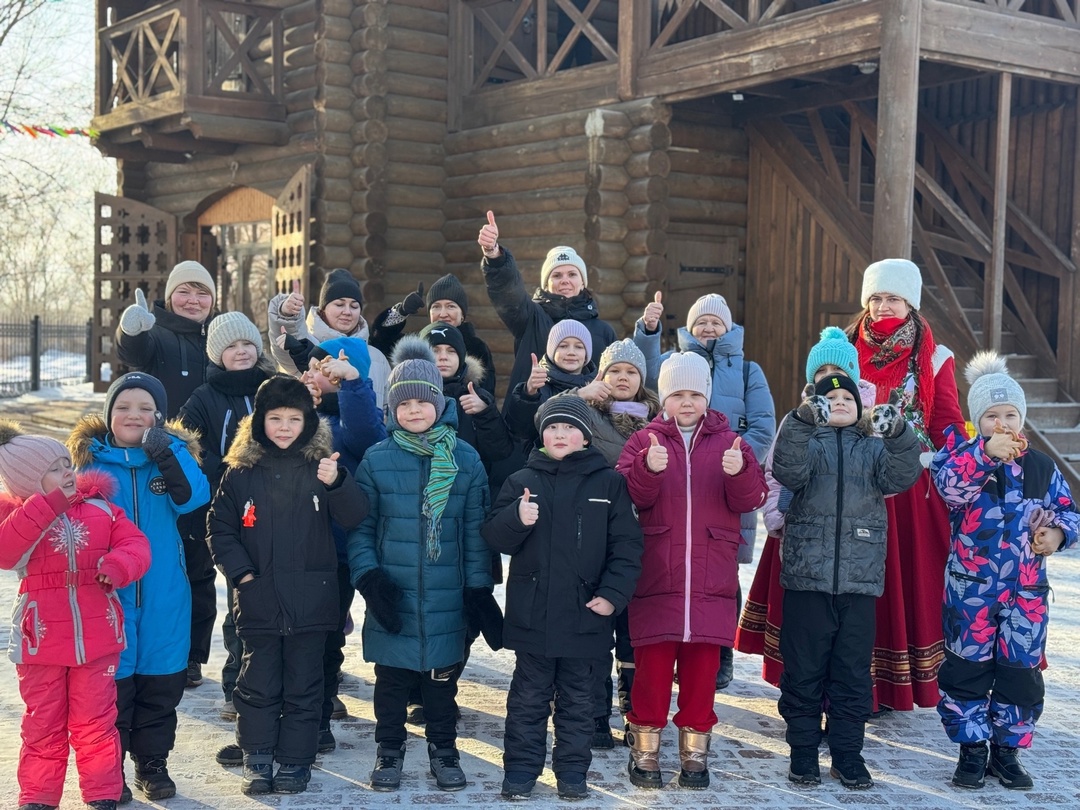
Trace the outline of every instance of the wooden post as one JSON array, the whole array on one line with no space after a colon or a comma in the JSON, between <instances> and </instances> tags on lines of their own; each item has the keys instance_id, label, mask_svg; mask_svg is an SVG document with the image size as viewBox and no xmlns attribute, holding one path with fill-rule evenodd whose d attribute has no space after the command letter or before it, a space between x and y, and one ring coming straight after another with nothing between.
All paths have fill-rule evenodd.
<instances>
[{"instance_id":1,"label":"wooden post","mask_svg":"<svg viewBox=\"0 0 1080 810\"><path fill-rule=\"evenodd\" d=\"M1059 296L1057 355L1058 361L1058 375L1061 386L1066 392L1075 398L1080 391L1080 322L1075 315L1080 304L1080 281L1075 273L1063 273L1060 279ZM1074 156L1071 168L1072 180L1071 221L1071 257L1074 263L1080 261L1080 149L1075 149L1075 144L1080 142L1080 90L1073 96L1073 120Z\"/></svg>"},{"instance_id":2,"label":"wooden post","mask_svg":"<svg viewBox=\"0 0 1080 810\"><path fill-rule=\"evenodd\" d=\"M650 12L648 4L638 0L618 0L619 8L618 37L617 43L618 57L618 79L617 90L619 98L624 101L634 100L638 95L637 81L638 62L648 45L650 22Z\"/></svg>"},{"instance_id":3,"label":"wooden post","mask_svg":"<svg viewBox=\"0 0 1080 810\"><path fill-rule=\"evenodd\" d=\"M892 0L883 10L880 61L879 101L877 120L877 141L872 248L872 261L888 258L910 258L911 252L916 155L921 9L921 0Z\"/></svg>"},{"instance_id":4,"label":"wooden post","mask_svg":"<svg viewBox=\"0 0 1080 810\"><path fill-rule=\"evenodd\" d=\"M1004 283L1004 262L1008 192L1009 142L1011 107L1012 74L1004 71L999 77L997 116L994 141L994 185L991 245L991 257L984 276L983 344L985 348L1000 351L1002 326Z\"/></svg>"}]
</instances>

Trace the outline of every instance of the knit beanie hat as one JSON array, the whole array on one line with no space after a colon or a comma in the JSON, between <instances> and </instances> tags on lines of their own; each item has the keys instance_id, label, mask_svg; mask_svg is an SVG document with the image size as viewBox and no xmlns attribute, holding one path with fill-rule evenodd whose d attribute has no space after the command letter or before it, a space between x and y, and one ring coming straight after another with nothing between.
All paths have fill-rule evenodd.
<instances>
[{"instance_id":1,"label":"knit beanie hat","mask_svg":"<svg viewBox=\"0 0 1080 810\"><path fill-rule=\"evenodd\" d=\"M868 266L864 272L861 296L861 306L865 308L871 295L882 293L890 293L901 296L914 309L920 309L922 286L921 273L917 265L907 259L884 259Z\"/></svg>"},{"instance_id":2,"label":"knit beanie hat","mask_svg":"<svg viewBox=\"0 0 1080 810\"><path fill-rule=\"evenodd\" d=\"M697 353L692 352L672 353L661 365L658 382L659 395L662 406L670 395L678 391L688 390L700 393L710 400L711 395L711 372L707 361Z\"/></svg>"},{"instance_id":3,"label":"knit beanie hat","mask_svg":"<svg viewBox=\"0 0 1080 810\"><path fill-rule=\"evenodd\" d=\"M464 365L467 352L462 334L456 327L440 322L427 324L418 334L425 339L430 346L447 345L453 348L459 357L459 368Z\"/></svg>"},{"instance_id":4,"label":"knit beanie hat","mask_svg":"<svg viewBox=\"0 0 1080 810\"><path fill-rule=\"evenodd\" d=\"M825 365L833 365L841 369L858 384L860 374L857 349L851 342L843 330L834 326L827 326L820 334L820 340L810 349L806 364L806 383L813 383L814 374Z\"/></svg>"},{"instance_id":5,"label":"knit beanie hat","mask_svg":"<svg viewBox=\"0 0 1080 810\"><path fill-rule=\"evenodd\" d=\"M630 337L610 344L602 353L599 364L599 372L602 377L609 367L617 363L629 363L637 369L642 379L642 386L647 375L646 360L640 349L636 346Z\"/></svg>"},{"instance_id":6,"label":"knit beanie hat","mask_svg":"<svg viewBox=\"0 0 1080 810\"><path fill-rule=\"evenodd\" d=\"M450 300L456 303L461 309L464 317L468 312L468 298L465 288L453 274L447 274L435 281L428 290L425 301L429 309L433 303L439 300Z\"/></svg>"},{"instance_id":7,"label":"knit beanie hat","mask_svg":"<svg viewBox=\"0 0 1080 810\"><path fill-rule=\"evenodd\" d=\"M1020 413L1021 425L1026 421L1026 397L1022 388L1009 374L1005 360L994 351L980 351L974 356L965 369L965 377L970 385L968 397L969 418L976 425L988 409L999 405L1012 405Z\"/></svg>"},{"instance_id":8,"label":"knit beanie hat","mask_svg":"<svg viewBox=\"0 0 1080 810\"><path fill-rule=\"evenodd\" d=\"M154 401L156 409L155 417L157 427L163 425L168 412L166 391L162 383L154 376L141 372L131 372L118 377L107 390L104 404L103 415L106 426L111 432L111 413L117 396L123 391L134 388L145 390L150 393Z\"/></svg>"},{"instance_id":9,"label":"knit beanie hat","mask_svg":"<svg viewBox=\"0 0 1080 810\"><path fill-rule=\"evenodd\" d=\"M442 391L443 380L435 362L435 357L430 345L425 339L415 335L406 335L400 339L392 354L394 365L387 380L386 401L392 416L396 414L397 407L403 402L410 399L416 399L433 404L437 415L441 415L445 407L445 398Z\"/></svg>"},{"instance_id":10,"label":"knit beanie hat","mask_svg":"<svg viewBox=\"0 0 1080 810\"><path fill-rule=\"evenodd\" d=\"M592 410L586 401L580 397L570 394L562 394L550 398L541 405L536 414L535 421L538 431L541 435L547 426L554 423L566 423L578 428L584 435L586 442L591 443L593 436L590 424L593 417Z\"/></svg>"},{"instance_id":11,"label":"knit beanie hat","mask_svg":"<svg viewBox=\"0 0 1080 810\"><path fill-rule=\"evenodd\" d=\"M549 251L542 265L540 283L541 288L546 290L549 277L554 268L565 265L571 265L577 268L582 276L583 286L588 287L588 278L586 264L574 248L567 246L556 246Z\"/></svg>"},{"instance_id":12,"label":"knit beanie hat","mask_svg":"<svg viewBox=\"0 0 1080 810\"><path fill-rule=\"evenodd\" d=\"M326 275L320 293L318 308L322 310L332 301L344 298L352 298L363 306L363 300L359 284L350 272L343 268L335 268Z\"/></svg>"},{"instance_id":13,"label":"knit beanie hat","mask_svg":"<svg viewBox=\"0 0 1080 810\"><path fill-rule=\"evenodd\" d=\"M41 481L49 467L59 458L70 458L70 454L63 444L49 437L25 434L17 423L0 419L0 482L8 492L19 498L25 499L42 492Z\"/></svg>"},{"instance_id":14,"label":"knit beanie hat","mask_svg":"<svg viewBox=\"0 0 1080 810\"><path fill-rule=\"evenodd\" d=\"M241 312L233 311L220 314L212 320L207 331L207 354L212 363L218 366L222 366L221 356L224 350L232 343L239 340L245 340L256 346L257 354L261 356L263 349L262 338L257 326Z\"/></svg>"},{"instance_id":15,"label":"knit beanie hat","mask_svg":"<svg viewBox=\"0 0 1080 810\"><path fill-rule=\"evenodd\" d=\"M561 342L571 336L581 341L585 348L586 354L585 365L592 358L592 336L588 329L579 321L570 318L566 318L552 325L548 335L546 347L546 356L553 361L556 349Z\"/></svg>"},{"instance_id":16,"label":"knit beanie hat","mask_svg":"<svg viewBox=\"0 0 1080 810\"><path fill-rule=\"evenodd\" d=\"M337 358L343 350L349 363L359 372L361 379L368 379L371 365L371 358L368 344L363 338L341 336L324 341L308 356L315 356L317 360L325 356Z\"/></svg>"},{"instance_id":17,"label":"knit beanie hat","mask_svg":"<svg viewBox=\"0 0 1080 810\"><path fill-rule=\"evenodd\" d=\"M252 436L259 444L268 449L278 449L265 433L265 419L268 412L278 408L292 408L300 411L304 416L304 430L290 446L290 450L305 447L315 435L319 426L319 419L311 393L299 379L290 375L276 374L263 382L256 391L251 417L251 428Z\"/></svg>"},{"instance_id":18,"label":"knit beanie hat","mask_svg":"<svg viewBox=\"0 0 1080 810\"><path fill-rule=\"evenodd\" d=\"M686 327L688 331L691 331L696 320L704 315L715 315L722 321L727 331L731 330L733 324L731 312L725 298L718 294L713 293L700 297L691 307L688 313Z\"/></svg>"},{"instance_id":19,"label":"knit beanie hat","mask_svg":"<svg viewBox=\"0 0 1080 810\"><path fill-rule=\"evenodd\" d=\"M841 374L831 374L822 378L815 386L815 395L824 396L830 391L838 389L844 389L852 395L856 404L856 420L862 417L862 406L861 395L857 383L849 377Z\"/></svg>"},{"instance_id":20,"label":"knit beanie hat","mask_svg":"<svg viewBox=\"0 0 1080 810\"><path fill-rule=\"evenodd\" d=\"M168 302L176 288L182 284L189 283L195 283L207 288L216 299L215 281L203 265L196 261L188 260L181 262L174 266L167 279L165 291L165 301Z\"/></svg>"}]
</instances>

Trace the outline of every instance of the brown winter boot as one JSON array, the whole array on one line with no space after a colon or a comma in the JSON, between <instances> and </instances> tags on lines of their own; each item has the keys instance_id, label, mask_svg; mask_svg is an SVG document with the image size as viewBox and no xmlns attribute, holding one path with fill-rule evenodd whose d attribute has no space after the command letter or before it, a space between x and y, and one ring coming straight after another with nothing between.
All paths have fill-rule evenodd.
<instances>
[{"instance_id":1,"label":"brown winter boot","mask_svg":"<svg viewBox=\"0 0 1080 810\"><path fill-rule=\"evenodd\" d=\"M656 789L662 787L662 779L659 764L659 757L661 729L656 727L641 726L630 722L627 726L626 740L630 750L628 769L631 784L637 787Z\"/></svg>"},{"instance_id":2,"label":"brown winter boot","mask_svg":"<svg viewBox=\"0 0 1080 810\"><path fill-rule=\"evenodd\" d=\"M711 781L707 765L710 747L710 733L697 731L689 728L679 728L679 750L681 765L681 770L678 779L678 784L682 787L690 789L706 789Z\"/></svg>"}]
</instances>

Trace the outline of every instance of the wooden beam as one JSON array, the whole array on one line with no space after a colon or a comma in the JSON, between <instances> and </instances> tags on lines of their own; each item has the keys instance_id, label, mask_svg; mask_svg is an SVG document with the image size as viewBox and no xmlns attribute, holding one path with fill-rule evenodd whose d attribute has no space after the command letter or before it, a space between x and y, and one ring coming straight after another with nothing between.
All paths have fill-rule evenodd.
<instances>
[{"instance_id":1,"label":"wooden beam","mask_svg":"<svg viewBox=\"0 0 1080 810\"><path fill-rule=\"evenodd\" d=\"M994 179L993 210L991 221L991 258L984 275L983 339L985 348L1000 351L1004 300L1005 248L1006 239L1009 156L1009 136L1011 116L1012 75L1006 72L999 75L996 124L994 132L993 153Z\"/></svg>"},{"instance_id":2,"label":"wooden beam","mask_svg":"<svg viewBox=\"0 0 1080 810\"><path fill-rule=\"evenodd\" d=\"M880 97L889 103L878 105L872 261L888 258L910 259L911 252L916 162L916 139L918 112L921 0L892 0L882 20L880 68Z\"/></svg>"},{"instance_id":3,"label":"wooden beam","mask_svg":"<svg viewBox=\"0 0 1080 810\"><path fill-rule=\"evenodd\" d=\"M1080 319L1076 316L1080 303L1080 280L1077 273L1063 274L1059 290L1057 350L1059 377L1062 388L1075 398L1080 399ZM1072 181L1070 250L1073 263L1080 263L1080 148L1076 148L1080 140L1080 90L1072 99L1072 134L1074 142L1072 166L1062 166L1063 171L1071 174Z\"/></svg>"},{"instance_id":4,"label":"wooden beam","mask_svg":"<svg viewBox=\"0 0 1080 810\"><path fill-rule=\"evenodd\" d=\"M618 39L618 93L621 100L631 100L637 97L637 79L638 65L642 55L647 48L650 24L649 0L618 0L619 6Z\"/></svg>"}]
</instances>

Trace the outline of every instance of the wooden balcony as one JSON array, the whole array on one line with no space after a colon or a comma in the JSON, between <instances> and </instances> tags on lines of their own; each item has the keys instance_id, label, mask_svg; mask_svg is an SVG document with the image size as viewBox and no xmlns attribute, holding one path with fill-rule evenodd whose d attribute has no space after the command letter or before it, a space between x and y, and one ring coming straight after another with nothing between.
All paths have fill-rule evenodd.
<instances>
[{"instance_id":1,"label":"wooden balcony","mask_svg":"<svg viewBox=\"0 0 1080 810\"><path fill-rule=\"evenodd\" d=\"M100 0L95 116L91 125L101 133L97 146L108 154L132 159L183 160L195 152L227 154L243 143L276 144L287 139L283 93L283 27L281 11L273 7L227 0L170 0L127 16L119 3Z\"/></svg>"}]
</instances>

